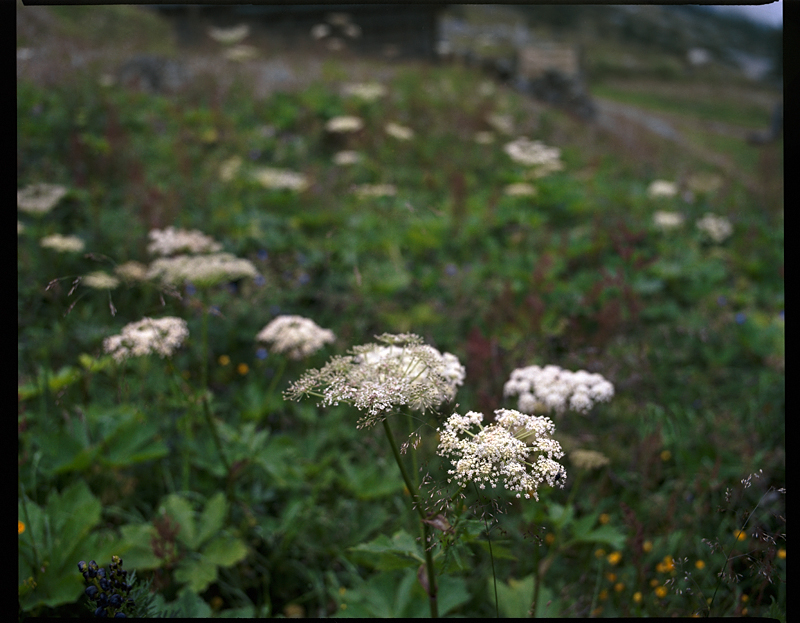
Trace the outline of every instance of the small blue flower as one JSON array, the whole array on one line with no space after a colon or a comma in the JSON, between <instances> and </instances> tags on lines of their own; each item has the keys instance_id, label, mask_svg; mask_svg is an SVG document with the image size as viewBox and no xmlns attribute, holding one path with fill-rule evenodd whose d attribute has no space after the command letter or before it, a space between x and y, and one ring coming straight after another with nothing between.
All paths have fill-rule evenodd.
<instances>
[{"instance_id":1,"label":"small blue flower","mask_svg":"<svg viewBox=\"0 0 800 623\"><path fill-rule=\"evenodd\" d=\"M746 319L746 315L742 312L738 312L735 317L736 323L740 325L744 323Z\"/></svg>"},{"instance_id":2,"label":"small blue flower","mask_svg":"<svg viewBox=\"0 0 800 623\"><path fill-rule=\"evenodd\" d=\"M784 321L784 310L781 310L779 313L780 320L783 321Z\"/></svg>"},{"instance_id":3,"label":"small blue flower","mask_svg":"<svg viewBox=\"0 0 800 623\"><path fill-rule=\"evenodd\" d=\"M307 262L307 258L306 257L303 253L297 251L296 256L296 260L299 264L303 265Z\"/></svg>"},{"instance_id":4,"label":"small blue flower","mask_svg":"<svg viewBox=\"0 0 800 623\"><path fill-rule=\"evenodd\" d=\"M303 272L298 276L298 281L300 285L304 285L308 283L310 280L310 278L308 274L304 272Z\"/></svg>"},{"instance_id":5,"label":"small blue flower","mask_svg":"<svg viewBox=\"0 0 800 623\"><path fill-rule=\"evenodd\" d=\"M263 275L259 274L254 278L254 282L257 287L262 287L265 285L266 281Z\"/></svg>"},{"instance_id":6,"label":"small blue flower","mask_svg":"<svg viewBox=\"0 0 800 623\"><path fill-rule=\"evenodd\" d=\"M257 252L257 259L260 261L266 261L268 258L268 254L267 250L263 249L259 249Z\"/></svg>"},{"instance_id":7,"label":"small blue flower","mask_svg":"<svg viewBox=\"0 0 800 623\"><path fill-rule=\"evenodd\" d=\"M261 155L261 150L257 149L253 149L248 152L248 156L250 159L254 161L258 159Z\"/></svg>"},{"instance_id":8,"label":"small blue flower","mask_svg":"<svg viewBox=\"0 0 800 623\"><path fill-rule=\"evenodd\" d=\"M187 282L185 287L187 296L192 296L197 293L197 289L196 288L192 283L188 282Z\"/></svg>"},{"instance_id":9,"label":"small blue flower","mask_svg":"<svg viewBox=\"0 0 800 623\"><path fill-rule=\"evenodd\" d=\"M448 263L445 267L445 273L450 276L454 276L458 272L458 268L455 264L451 263Z\"/></svg>"},{"instance_id":10,"label":"small blue flower","mask_svg":"<svg viewBox=\"0 0 800 623\"><path fill-rule=\"evenodd\" d=\"M723 306L726 305L727 301L726 297L721 295L717 298L717 302L719 306Z\"/></svg>"},{"instance_id":11,"label":"small blue flower","mask_svg":"<svg viewBox=\"0 0 800 623\"><path fill-rule=\"evenodd\" d=\"M268 356L268 352L266 348L262 347L259 347L256 352L256 356L259 360L263 360Z\"/></svg>"}]
</instances>

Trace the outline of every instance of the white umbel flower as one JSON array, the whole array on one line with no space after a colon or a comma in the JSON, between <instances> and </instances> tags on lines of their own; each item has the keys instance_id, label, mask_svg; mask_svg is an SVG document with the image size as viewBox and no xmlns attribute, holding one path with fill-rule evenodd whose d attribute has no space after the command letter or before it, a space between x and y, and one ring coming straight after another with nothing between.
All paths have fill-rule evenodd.
<instances>
[{"instance_id":1,"label":"white umbel flower","mask_svg":"<svg viewBox=\"0 0 800 623\"><path fill-rule=\"evenodd\" d=\"M149 242L147 250L151 255L168 256L182 252L187 253L212 253L222 250L222 245L210 237L197 230L189 230L179 229L171 226L162 230L153 228L148 234Z\"/></svg>"},{"instance_id":2,"label":"white umbel flower","mask_svg":"<svg viewBox=\"0 0 800 623\"><path fill-rule=\"evenodd\" d=\"M424 412L454 398L458 387L464 382L465 370L454 355L441 352L423 343L420 337L412 334L385 334L375 338L380 342L354 347L347 356L334 357L321 370L309 370L287 390L286 397L295 400L308 394L320 396L322 404L328 406L342 402L351 404L364 413L357 427L371 426L383 420L393 410L403 406Z\"/></svg>"},{"instance_id":3,"label":"white umbel flower","mask_svg":"<svg viewBox=\"0 0 800 623\"><path fill-rule=\"evenodd\" d=\"M370 102L374 101L386 95L387 91L386 87L379 83L372 82L370 83L357 83L345 85L342 90L343 95L355 97L362 100Z\"/></svg>"},{"instance_id":4,"label":"white umbel flower","mask_svg":"<svg viewBox=\"0 0 800 623\"><path fill-rule=\"evenodd\" d=\"M388 122L385 126L386 133L395 138L401 140L409 140L413 138L414 134L412 129L393 122Z\"/></svg>"},{"instance_id":5,"label":"white umbel flower","mask_svg":"<svg viewBox=\"0 0 800 623\"><path fill-rule=\"evenodd\" d=\"M244 278L253 278L259 275L254 265L248 260L240 258L228 253L217 253L213 254L192 256L182 255L166 258L159 258L150 264L147 273L147 279L159 278L166 284L179 285L185 282L189 282L198 287L215 285Z\"/></svg>"},{"instance_id":6,"label":"white umbel flower","mask_svg":"<svg viewBox=\"0 0 800 623\"><path fill-rule=\"evenodd\" d=\"M677 212L661 211L656 211L653 215L654 224L660 229L665 230L673 229L680 226L684 221L683 215Z\"/></svg>"},{"instance_id":7,"label":"white umbel flower","mask_svg":"<svg viewBox=\"0 0 800 623\"><path fill-rule=\"evenodd\" d=\"M112 355L116 361L122 361L132 357L145 356L151 354L157 354L162 358L170 356L181 346L189 334L188 327L185 320L175 317L167 317L156 319L146 317L141 320L125 325L120 334L106 338L103 343L104 351Z\"/></svg>"},{"instance_id":8,"label":"white umbel flower","mask_svg":"<svg viewBox=\"0 0 800 623\"><path fill-rule=\"evenodd\" d=\"M326 123L325 127L328 132L335 133L342 133L355 132L360 130L364 127L364 123L361 118L354 116L341 116L332 118Z\"/></svg>"},{"instance_id":9,"label":"white umbel flower","mask_svg":"<svg viewBox=\"0 0 800 623\"><path fill-rule=\"evenodd\" d=\"M66 187L53 184L41 183L28 186L18 191L18 208L22 211L28 213L41 215L51 211L68 192Z\"/></svg>"},{"instance_id":10,"label":"white umbel flower","mask_svg":"<svg viewBox=\"0 0 800 623\"><path fill-rule=\"evenodd\" d=\"M676 195L678 191L678 188L676 183L664 180L655 180L648 186L647 195L652 198L661 197L671 197Z\"/></svg>"},{"instance_id":11,"label":"white umbel flower","mask_svg":"<svg viewBox=\"0 0 800 623\"><path fill-rule=\"evenodd\" d=\"M505 489L517 492L515 497L533 498L538 501L538 488L542 483L563 488L566 474L564 468L556 461L564 455L559 443L550 437L554 431L554 423L547 417L527 415L514 410L500 409L495 412L495 423L483 426L483 413L469 412L463 416L456 413L448 418L443 428L438 429L440 441L437 453L450 458L453 468L448 471L450 481L455 480L462 488L474 481L482 490L488 485L495 489L502 480Z\"/></svg>"},{"instance_id":12,"label":"white umbel flower","mask_svg":"<svg viewBox=\"0 0 800 623\"><path fill-rule=\"evenodd\" d=\"M216 41L225 45L231 45L239 43L249 35L250 29L247 24L241 24L230 28L210 27L208 30L208 35Z\"/></svg>"},{"instance_id":13,"label":"white umbel flower","mask_svg":"<svg viewBox=\"0 0 800 623\"><path fill-rule=\"evenodd\" d=\"M302 191L309 187L309 182L306 176L300 173L287 170L268 167L261 167L253 172L253 177L266 188L271 189L285 189L298 191Z\"/></svg>"},{"instance_id":14,"label":"white umbel flower","mask_svg":"<svg viewBox=\"0 0 800 623\"><path fill-rule=\"evenodd\" d=\"M64 236L60 234L53 234L43 237L40 241L40 246L44 248L49 248L59 252L80 252L84 250L85 244L81 238L74 236Z\"/></svg>"},{"instance_id":15,"label":"white umbel flower","mask_svg":"<svg viewBox=\"0 0 800 623\"><path fill-rule=\"evenodd\" d=\"M297 360L305 358L316 352L326 344L335 342L335 335L331 330L322 328L310 319L296 315L282 315L276 317L257 334L256 340L270 344L273 351L277 353L285 353L289 358Z\"/></svg>"},{"instance_id":16,"label":"white umbel flower","mask_svg":"<svg viewBox=\"0 0 800 623\"><path fill-rule=\"evenodd\" d=\"M696 225L700 230L704 232L716 243L721 243L731 235L733 231L732 225L728 219L724 217L719 217L707 212L703 218L698 221Z\"/></svg>"},{"instance_id":17,"label":"white umbel flower","mask_svg":"<svg viewBox=\"0 0 800 623\"><path fill-rule=\"evenodd\" d=\"M586 414L596 402L608 402L614 395L614 386L601 375L580 370L576 372L565 370L557 366L549 365L543 368L535 365L514 370L504 387L504 396L518 396L518 409L526 413L545 413L553 411L560 414L569 409Z\"/></svg>"},{"instance_id":18,"label":"white umbel flower","mask_svg":"<svg viewBox=\"0 0 800 623\"><path fill-rule=\"evenodd\" d=\"M529 166L544 165L551 165L555 162L560 162L560 149L553 147L549 147L540 141L532 141L524 136L504 145L504 150L510 158L516 162Z\"/></svg>"}]
</instances>

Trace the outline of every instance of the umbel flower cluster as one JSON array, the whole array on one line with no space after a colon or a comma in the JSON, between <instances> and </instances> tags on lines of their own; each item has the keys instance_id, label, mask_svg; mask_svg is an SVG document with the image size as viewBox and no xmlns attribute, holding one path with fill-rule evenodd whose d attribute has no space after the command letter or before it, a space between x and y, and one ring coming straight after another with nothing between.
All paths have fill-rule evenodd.
<instances>
[{"instance_id":1,"label":"umbel flower cluster","mask_svg":"<svg viewBox=\"0 0 800 623\"><path fill-rule=\"evenodd\" d=\"M256 340L270 344L273 351L277 353L284 353L290 358L296 360L305 358L316 352L326 344L335 341L335 334L330 330L319 327L313 320L297 315L280 315L275 318L257 334Z\"/></svg>"},{"instance_id":2,"label":"umbel flower cluster","mask_svg":"<svg viewBox=\"0 0 800 623\"><path fill-rule=\"evenodd\" d=\"M534 365L514 370L504 386L505 396L518 395L518 409L525 413L546 413L554 410L559 415L568 409L584 413L588 412L596 402L608 402L614 395L614 386L601 375L580 370L576 372L569 371L553 365L542 367Z\"/></svg>"},{"instance_id":3,"label":"umbel flower cluster","mask_svg":"<svg viewBox=\"0 0 800 623\"><path fill-rule=\"evenodd\" d=\"M222 250L222 245L198 230L189 230L179 229L171 226L162 230L158 229L149 230L148 237L150 241L146 250L152 255L169 256L180 252L197 253L213 253Z\"/></svg>"},{"instance_id":4,"label":"umbel flower cluster","mask_svg":"<svg viewBox=\"0 0 800 623\"><path fill-rule=\"evenodd\" d=\"M108 572L92 559L88 564L84 561L78 562L78 569L82 573L86 586L84 593L92 601L98 605L93 614L99 618L126 618L134 613L136 605L135 600L129 596L133 586L127 583L127 570L122 569L123 561L117 556L113 556Z\"/></svg>"},{"instance_id":5,"label":"umbel flower cluster","mask_svg":"<svg viewBox=\"0 0 800 623\"><path fill-rule=\"evenodd\" d=\"M563 488L566 475L564 468L556 461L564 455L559 443L550 437L554 431L554 423L548 417L527 415L515 410L502 409L495 411L495 422L483 427L483 414L471 411L463 416L457 413L448 418L443 429L438 429L440 436L438 455L450 457L453 468L448 471L448 482L456 481L462 488L474 481L482 490L488 485L495 489L501 481L507 490L516 491L516 497L539 499L537 489L542 482L552 487L559 486Z\"/></svg>"},{"instance_id":6,"label":"umbel flower cluster","mask_svg":"<svg viewBox=\"0 0 800 623\"><path fill-rule=\"evenodd\" d=\"M174 285L178 285L184 282L189 282L198 287L208 287L244 278L253 278L259 275L254 265L248 260L237 257L229 253L213 253L205 255L179 255L172 257L159 258L150 264L147 275L149 279L160 278L163 283Z\"/></svg>"},{"instance_id":7,"label":"umbel flower cluster","mask_svg":"<svg viewBox=\"0 0 800 623\"><path fill-rule=\"evenodd\" d=\"M170 356L181 346L189 334L188 327L185 320L175 317L166 317L155 319L145 317L142 320L125 325L120 334L106 338L103 343L104 351L112 355L116 361L120 362L132 357L145 356L154 353L160 354L161 358Z\"/></svg>"},{"instance_id":8,"label":"umbel flower cluster","mask_svg":"<svg viewBox=\"0 0 800 623\"><path fill-rule=\"evenodd\" d=\"M458 386L462 385L465 375L465 369L454 355L440 352L422 341L419 336L412 334L384 334L376 337L377 343L356 346L350 350L348 355L334 357L322 368L309 370L285 392L286 399L297 400L307 395L320 396L322 406L336 405L341 402L351 404L363 413L357 428L375 425L384 420L392 410L405 406L412 410L424 412L454 398Z\"/></svg>"}]
</instances>

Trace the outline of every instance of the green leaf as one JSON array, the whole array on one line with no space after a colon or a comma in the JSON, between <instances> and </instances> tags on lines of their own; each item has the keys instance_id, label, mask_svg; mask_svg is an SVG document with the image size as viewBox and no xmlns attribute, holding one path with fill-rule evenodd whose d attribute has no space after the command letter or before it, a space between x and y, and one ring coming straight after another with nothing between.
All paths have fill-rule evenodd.
<instances>
[{"instance_id":1,"label":"green leaf","mask_svg":"<svg viewBox=\"0 0 800 623\"><path fill-rule=\"evenodd\" d=\"M362 560L378 569L385 570L399 569L413 566L417 566L425 561L424 553L414 538L405 531L399 531L390 538L385 535L381 535L369 542L352 547L347 550L357 554L356 558Z\"/></svg>"},{"instance_id":2,"label":"green leaf","mask_svg":"<svg viewBox=\"0 0 800 623\"><path fill-rule=\"evenodd\" d=\"M212 540L202 551L203 558L207 564L225 567L229 567L239 562L247 556L248 550L247 546L242 540L230 535L220 535Z\"/></svg>"},{"instance_id":3,"label":"green leaf","mask_svg":"<svg viewBox=\"0 0 800 623\"><path fill-rule=\"evenodd\" d=\"M155 529L151 524L127 524L120 527L121 537L119 556L124 556L125 566L135 570L149 570L161 567L163 560L155 555L152 548L151 541L156 534Z\"/></svg>"},{"instance_id":4,"label":"green leaf","mask_svg":"<svg viewBox=\"0 0 800 623\"><path fill-rule=\"evenodd\" d=\"M160 507L160 512L164 512L172 518L180 527L177 537L177 539L185 544L190 550L195 551L199 545L196 534L196 530L193 510L190 503L184 498L177 494L170 494L164 498Z\"/></svg>"},{"instance_id":5,"label":"green leaf","mask_svg":"<svg viewBox=\"0 0 800 623\"><path fill-rule=\"evenodd\" d=\"M200 517L198 529L196 538L198 543L204 543L221 529L228 511L228 505L224 493L218 491L207 503Z\"/></svg>"},{"instance_id":6,"label":"green leaf","mask_svg":"<svg viewBox=\"0 0 800 623\"><path fill-rule=\"evenodd\" d=\"M527 618L528 614L533 602L534 580L534 576L530 575L520 580L510 578L507 583L502 581L497 581L497 595L499 604L499 608L502 616L512 618ZM494 583L492 578L487 578L490 600L494 602Z\"/></svg>"},{"instance_id":7,"label":"green leaf","mask_svg":"<svg viewBox=\"0 0 800 623\"><path fill-rule=\"evenodd\" d=\"M187 588L194 593L199 593L206 589L217 577L217 569L216 565L210 564L202 558L198 560L185 559L179 565L174 574L176 581L187 584Z\"/></svg>"},{"instance_id":8,"label":"green leaf","mask_svg":"<svg viewBox=\"0 0 800 623\"><path fill-rule=\"evenodd\" d=\"M105 465L112 467L123 467L138 463L161 458L168 454L168 448L163 441L154 439L158 433L158 426L154 423L138 421L136 414L131 414L130 419L121 422L119 426L105 442L106 451L101 459Z\"/></svg>"}]
</instances>

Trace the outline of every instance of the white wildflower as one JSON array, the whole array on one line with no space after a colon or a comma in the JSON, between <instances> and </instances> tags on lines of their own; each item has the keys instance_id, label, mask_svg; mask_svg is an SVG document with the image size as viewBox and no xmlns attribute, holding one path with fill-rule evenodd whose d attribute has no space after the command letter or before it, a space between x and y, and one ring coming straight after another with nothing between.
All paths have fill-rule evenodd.
<instances>
[{"instance_id":1,"label":"white wildflower","mask_svg":"<svg viewBox=\"0 0 800 623\"><path fill-rule=\"evenodd\" d=\"M356 164L362 159L361 154L355 151L345 150L336 153L333 158L334 164L341 166Z\"/></svg>"},{"instance_id":2,"label":"white wildflower","mask_svg":"<svg viewBox=\"0 0 800 623\"><path fill-rule=\"evenodd\" d=\"M309 185L309 181L305 175L287 170L267 167L263 167L253 171L253 176L260 184L269 189L286 189L300 191L305 190Z\"/></svg>"},{"instance_id":3,"label":"white wildflower","mask_svg":"<svg viewBox=\"0 0 800 623\"><path fill-rule=\"evenodd\" d=\"M364 413L357 427L371 426L383 420L391 410L404 406L423 412L455 397L457 389L463 382L465 370L454 355L440 352L412 334L385 334L375 338L380 342L354 347L347 356L334 357L321 370L309 370L286 391L286 398L297 399L308 394L322 396L322 404L328 406L342 402L351 404Z\"/></svg>"},{"instance_id":4,"label":"white wildflower","mask_svg":"<svg viewBox=\"0 0 800 623\"><path fill-rule=\"evenodd\" d=\"M504 145L504 150L510 158L516 162L529 166L544 165L550 165L560 160L560 149L553 147L549 147L540 141L532 141L525 137L521 137Z\"/></svg>"},{"instance_id":5,"label":"white wildflower","mask_svg":"<svg viewBox=\"0 0 800 623\"><path fill-rule=\"evenodd\" d=\"M511 116L506 114L491 114L486 117L486 121L493 129L502 134L510 135L514 133L514 125Z\"/></svg>"},{"instance_id":6,"label":"white wildflower","mask_svg":"<svg viewBox=\"0 0 800 623\"><path fill-rule=\"evenodd\" d=\"M117 278L102 271L96 271L83 276L82 281L83 285L96 289L113 289L119 286L120 281Z\"/></svg>"},{"instance_id":7,"label":"white wildflower","mask_svg":"<svg viewBox=\"0 0 800 623\"><path fill-rule=\"evenodd\" d=\"M328 132L335 133L342 133L355 132L360 130L364 127L364 123L362 119L355 116L340 116L329 119L325 126L325 127Z\"/></svg>"},{"instance_id":8,"label":"white wildflower","mask_svg":"<svg viewBox=\"0 0 800 623\"><path fill-rule=\"evenodd\" d=\"M136 261L127 261L115 267L114 272L120 277L126 281L146 281L148 268L146 265Z\"/></svg>"},{"instance_id":9,"label":"white wildflower","mask_svg":"<svg viewBox=\"0 0 800 623\"><path fill-rule=\"evenodd\" d=\"M116 361L122 361L131 357L143 356L155 353L163 358L172 355L183 343L189 334L188 327L185 320L175 317L167 317L156 319L146 317L139 321L127 324L122 330L120 334L106 338L103 343L104 351L112 355Z\"/></svg>"},{"instance_id":10,"label":"white wildflower","mask_svg":"<svg viewBox=\"0 0 800 623\"><path fill-rule=\"evenodd\" d=\"M317 24L311 28L311 35L315 40L319 40L325 38L331 34L331 27L327 24Z\"/></svg>"},{"instance_id":11,"label":"white wildflower","mask_svg":"<svg viewBox=\"0 0 800 623\"><path fill-rule=\"evenodd\" d=\"M613 385L600 375L584 371L572 372L550 364L543 368L535 365L514 370L504 387L504 396L518 395L518 407L520 411L528 413L541 413L553 411L560 414L569 409L583 413L588 412L596 402L608 402L614 395Z\"/></svg>"},{"instance_id":12,"label":"white wildflower","mask_svg":"<svg viewBox=\"0 0 800 623\"><path fill-rule=\"evenodd\" d=\"M54 234L44 237L40 241L40 246L44 248L49 248L59 252L80 252L84 250L85 244L81 238L74 236L64 236L60 234Z\"/></svg>"},{"instance_id":13,"label":"white wildflower","mask_svg":"<svg viewBox=\"0 0 800 623\"><path fill-rule=\"evenodd\" d=\"M659 197L671 197L677 194L678 190L677 184L673 182L662 180L654 180L649 186L647 190L648 196L652 198Z\"/></svg>"},{"instance_id":14,"label":"white wildflower","mask_svg":"<svg viewBox=\"0 0 800 623\"><path fill-rule=\"evenodd\" d=\"M247 24L241 24L237 26L226 28L210 27L208 30L208 35L217 42L227 45L239 43L249 35L250 29Z\"/></svg>"},{"instance_id":15,"label":"white wildflower","mask_svg":"<svg viewBox=\"0 0 800 623\"><path fill-rule=\"evenodd\" d=\"M335 342L335 335L331 330L322 328L310 319L296 315L282 315L276 317L257 334L256 340L270 344L273 351L277 353L286 353L289 358L297 360L305 358L316 352L326 344Z\"/></svg>"},{"instance_id":16,"label":"white wildflower","mask_svg":"<svg viewBox=\"0 0 800 623\"><path fill-rule=\"evenodd\" d=\"M191 256L181 255L157 259L150 264L147 273L147 279L159 278L165 283L175 285L189 282L198 287L211 286L244 278L252 278L258 275L256 268L249 260L238 258L230 253L215 253L215 254Z\"/></svg>"},{"instance_id":17,"label":"white wildflower","mask_svg":"<svg viewBox=\"0 0 800 623\"><path fill-rule=\"evenodd\" d=\"M386 133L395 138L402 140L409 140L413 138L414 134L412 129L389 121L385 126Z\"/></svg>"},{"instance_id":18,"label":"white wildflower","mask_svg":"<svg viewBox=\"0 0 800 623\"><path fill-rule=\"evenodd\" d=\"M364 83L348 84L343 87L342 91L343 95L355 97L370 102L374 101L386 95L387 91L386 87L378 83L372 82L370 83Z\"/></svg>"},{"instance_id":19,"label":"white wildflower","mask_svg":"<svg viewBox=\"0 0 800 623\"><path fill-rule=\"evenodd\" d=\"M537 191L535 187L528 183L522 182L508 185L504 188L504 194L510 196L531 196L535 195Z\"/></svg>"},{"instance_id":20,"label":"white wildflower","mask_svg":"<svg viewBox=\"0 0 800 623\"><path fill-rule=\"evenodd\" d=\"M18 191L18 208L24 212L34 214L44 214L52 210L67 193L67 188L61 185L41 183L28 186Z\"/></svg>"},{"instance_id":21,"label":"white wildflower","mask_svg":"<svg viewBox=\"0 0 800 623\"><path fill-rule=\"evenodd\" d=\"M443 429L437 429L440 436L438 455L450 457L453 469L448 470L449 481L455 480L462 488L474 481L482 490L488 485L495 489L502 480L505 489L517 492L517 497L538 499L538 488L542 483L563 488L566 475L564 468L556 461L564 455L559 443L551 438L555 428L553 422L547 417L527 415L514 410L500 409L495 412L495 422L483 427L483 413L469 412L464 416L455 413L447 419ZM477 427L478 433L470 432Z\"/></svg>"},{"instance_id":22,"label":"white wildflower","mask_svg":"<svg viewBox=\"0 0 800 623\"><path fill-rule=\"evenodd\" d=\"M146 250L152 255L169 256L180 252L197 253L209 253L219 251L223 248L221 244L197 230L188 230L180 229L170 226L163 230L155 229L150 230L148 234L150 241Z\"/></svg>"},{"instance_id":23,"label":"white wildflower","mask_svg":"<svg viewBox=\"0 0 800 623\"><path fill-rule=\"evenodd\" d=\"M703 231L717 243L721 243L731 235L733 231L732 225L728 219L724 217L719 217L707 212L696 224L697 228Z\"/></svg>"},{"instance_id":24,"label":"white wildflower","mask_svg":"<svg viewBox=\"0 0 800 623\"><path fill-rule=\"evenodd\" d=\"M684 221L684 216L678 212L656 211L653 215L653 220L656 226L664 230L672 229L680 226Z\"/></svg>"}]
</instances>

